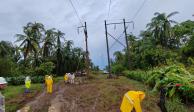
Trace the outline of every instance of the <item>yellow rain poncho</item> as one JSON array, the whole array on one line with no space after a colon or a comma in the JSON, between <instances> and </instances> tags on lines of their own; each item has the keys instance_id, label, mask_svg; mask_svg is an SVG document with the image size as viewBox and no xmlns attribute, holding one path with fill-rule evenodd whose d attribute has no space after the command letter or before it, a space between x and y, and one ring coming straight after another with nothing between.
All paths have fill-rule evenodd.
<instances>
[{"instance_id":1,"label":"yellow rain poncho","mask_svg":"<svg viewBox=\"0 0 194 112\"><path fill-rule=\"evenodd\" d=\"M31 86L31 81L26 81L25 86L28 90Z\"/></svg>"},{"instance_id":2,"label":"yellow rain poncho","mask_svg":"<svg viewBox=\"0 0 194 112\"><path fill-rule=\"evenodd\" d=\"M141 102L145 97L145 93L141 91L129 91L126 93L125 94L123 98L122 103L120 108L121 112L131 112L133 109L134 108L136 112L142 112L141 106L140 102L141 104Z\"/></svg>"},{"instance_id":3,"label":"yellow rain poncho","mask_svg":"<svg viewBox=\"0 0 194 112\"><path fill-rule=\"evenodd\" d=\"M25 82L25 87L28 89L30 89L31 85L31 82L30 77L26 77Z\"/></svg>"},{"instance_id":4,"label":"yellow rain poncho","mask_svg":"<svg viewBox=\"0 0 194 112\"><path fill-rule=\"evenodd\" d=\"M47 76L49 77L45 78L47 87L47 93L52 93L52 89L53 81L52 76Z\"/></svg>"},{"instance_id":5,"label":"yellow rain poncho","mask_svg":"<svg viewBox=\"0 0 194 112\"><path fill-rule=\"evenodd\" d=\"M47 84L47 80L49 75L46 75L45 78L45 86Z\"/></svg>"},{"instance_id":6,"label":"yellow rain poncho","mask_svg":"<svg viewBox=\"0 0 194 112\"><path fill-rule=\"evenodd\" d=\"M68 81L68 77L67 72L64 76L64 81L67 82Z\"/></svg>"}]
</instances>

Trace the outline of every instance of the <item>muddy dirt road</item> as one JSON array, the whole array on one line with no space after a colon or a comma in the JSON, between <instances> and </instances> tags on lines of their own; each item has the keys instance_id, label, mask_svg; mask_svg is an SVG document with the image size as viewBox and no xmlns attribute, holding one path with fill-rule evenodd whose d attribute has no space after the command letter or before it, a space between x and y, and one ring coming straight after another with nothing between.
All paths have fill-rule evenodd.
<instances>
[{"instance_id":1,"label":"muddy dirt road","mask_svg":"<svg viewBox=\"0 0 194 112\"><path fill-rule=\"evenodd\" d=\"M132 82L127 79L123 77L122 77L118 79L107 79L103 76L100 76L95 79L83 82L80 84L76 84L72 85L70 84L66 84L62 81L54 85L54 92L51 94L47 94L45 90L41 93L33 100L25 105L22 109L19 110L22 112L119 112L119 109L123 95L126 92L130 90L140 90L144 89L143 85L139 85L134 82L136 81ZM155 99L149 98L148 102L143 102L143 108L144 112L160 112L159 109L156 104L157 101Z\"/></svg>"}]
</instances>

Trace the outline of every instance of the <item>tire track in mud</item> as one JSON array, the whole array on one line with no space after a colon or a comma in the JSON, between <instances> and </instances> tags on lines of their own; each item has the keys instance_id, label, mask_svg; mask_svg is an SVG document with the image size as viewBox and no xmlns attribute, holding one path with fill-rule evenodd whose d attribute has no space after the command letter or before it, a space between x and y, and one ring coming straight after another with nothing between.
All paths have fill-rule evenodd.
<instances>
[{"instance_id":1,"label":"tire track in mud","mask_svg":"<svg viewBox=\"0 0 194 112\"><path fill-rule=\"evenodd\" d=\"M39 95L32 101L26 104L23 108L18 111L19 112L29 112L27 111L34 112L48 112L48 107L50 104L51 100L55 97L56 93L59 89L61 83L62 82L58 83L53 86L53 92L52 94L48 94L46 91L46 89L44 89L42 93ZM26 108L28 109L25 109Z\"/></svg>"}]
</instances>

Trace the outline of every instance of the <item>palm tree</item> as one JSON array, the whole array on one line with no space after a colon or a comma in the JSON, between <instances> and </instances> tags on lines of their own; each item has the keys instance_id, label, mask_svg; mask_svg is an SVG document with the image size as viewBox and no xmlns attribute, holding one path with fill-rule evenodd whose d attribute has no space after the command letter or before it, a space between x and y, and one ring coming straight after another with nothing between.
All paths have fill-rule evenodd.
<instances>
[{"instance_id":1,"label":"palm tree","mask_svg":"<svg viewBox=\"0 0 194 112\"><path fill-rule=\"evenodd\" d=\"M11 57L14 53L14 48L12 44L13 43L11 43L7 41L1 41L0 44L0 57L4 58L8 56L10 56Z\"/></svg>"},{"instance_id":2,"label":"palm tree","mask_svg":"<svg viewBox=\"0 0 194 112\"><path fill-rule=\"evenodd\" d=\"M72 40L68 40L65 42L65 46L66 50L68 50L70 52L72 48L73 42Z\"/></svg>"},{"instance_id":3,"label":"palm tree","mask_svg":"<svg viewBox=\"0 0 194 112\"><path fill-rule=\"evenodd\" d=\"M117 52L113 52L115 53L113 54L115 58L115 62L120 63L121 63L121 62L123 59L123 54L119 51L115 51Z\"/></svg>"},{"instance_id":4,"label":"palm tree","mask_svg":"<svg viewBox=\"0 0 194 112\"><path fill-rule=\"evenodd\" d=\"M24 27L23 32L25 33L23 34L16 34L17 39L16 42L21 42L20 46L18 47L22 47L24 58L25 61L27 57L30 53L33 54L34 52L35 66L37 66L38 60L38 55L40 47L39 44L40 40L42 36L42 33L44 29L44 26L40 23L29 23L25 26Z\"/></svg>"},{"instance_id":5,"label":"palm tree","mask_svg":"<svg viewBox=\"0 0 194 112\"><path fill-rule=\"evenodd\" d=\"M151 23L147 24L148 30L151 31L156 41L156 44L160 44L164 47L167 47L169 39L171 39L171 24L173 23L177 23L176 21L169 19L174 15L179 13L177 12L173 12L168 15L167 15L164 13L159 13L158 12L154 13L155 17L153 19L152 17Z\"/></svg>"},{"instance_id":6,"label":"palm tree","mask_svg":"<svg viewBox=\"0 0 194 112\"><path fill-rule=\"evenodd\" d=\"M31 31L31 35L37 42L41 42L40 41L43 35L43 32L45 32L44 25L41 23L35 23L37 22L33 23L29 22L26 27L26 28L23 29L28 29Z\"/></svg>"},{"instance_id":7,"label":"palm tree","mask_svg":"<svg viewBox=\"0 0 194 112\"><path fill-rule=\"evenodd\" d=\"M42 55L43 53L43 58L48 57L51 53L52 46L53 46L56 41L55 35L56 37L56 32L54 30L56 29L50 29L46 31L45 34L45 38L43 40L44 44L43 42L43 47L42 48L43 52Z\"/></svg>"},{"instance_id":8,"label":"palm tree","mask_svg":"<svg viewBox=\"0 0 194 112\"><path fill-rule=\"evenodd\" d=\"M60 38L64 38L64 35L66 35L62 32L58 30L56 33L57 41L56 49L58 50L56 51L57 57L57 75L60 75L61 74L61 70L62 56L63 56L62 53L61 46L61 42Z\"/></svg>"},{"instance_id":9,"label":"palm tree","mask_svg":"<svg viewBox=\"0 0 194 112\"><path fill-rule=\"evenodd\" d=\"M77 71L83 69L85 66L85 56L86 54L83 50L83 49L77 47L72 49L72 55L73 53L72 58L72 63L74 63L72 67L72 70L74 68L73 72L74 71Z\"/></svg>"}]
</instances>

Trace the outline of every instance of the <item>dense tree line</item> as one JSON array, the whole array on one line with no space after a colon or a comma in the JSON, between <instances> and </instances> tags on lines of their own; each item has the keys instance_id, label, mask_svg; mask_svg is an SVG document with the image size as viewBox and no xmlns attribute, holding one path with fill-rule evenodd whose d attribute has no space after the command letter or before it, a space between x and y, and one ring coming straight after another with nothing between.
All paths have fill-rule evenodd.
<instances>
[{"instance_id":1,"label":"dense tree line","mask_svg":"<svg viewBox=\"0 0 194 112\"><path fill-rule=\"evenodd\" d=\"M73 46L73 41L65 39L65 34L62 32L53 28L51 29L45 29L44 25L40 23L29 23L25 26L23 28L23 33L21 34L16 34L16 39L15 43L13 43L6 41L1 41L0 44L0 72L1 76L7 76L30 75L44 75L52 72L53 74L62 75L66 72L72 72L84 70L85 66L85 52L82 48L76 47ZM95 67L92 63L91 61L92 66Z\"/></svg>"},{"instance_id":2,"label":"dense tree line","mask_svg":"<svg viewBox=\"0 0 194 112\"><path fill-rule=\"evenodd\" d=\"M156 12L151 20L151 22L147 24L146 29L146 30L140 32L140 35L137 37L133 35L129 35L128 38L129 42L130 63L130 67L126 68L127 61L126 58L126 54L125 56L126 48L122 51L118 51L114 53L114 57L115 57L114 61L112 63L112 72L120 72L124 69L147 69L158 66L171 64L174 63L182 63L186 65L186 66L190 66L193 64L194 52L194 21L189 20L179 23L173 20L171 20L171 17L179 13L177 12L173 12L168 15L164 13L160 13Z\"/></svg>"}]
</instances>

